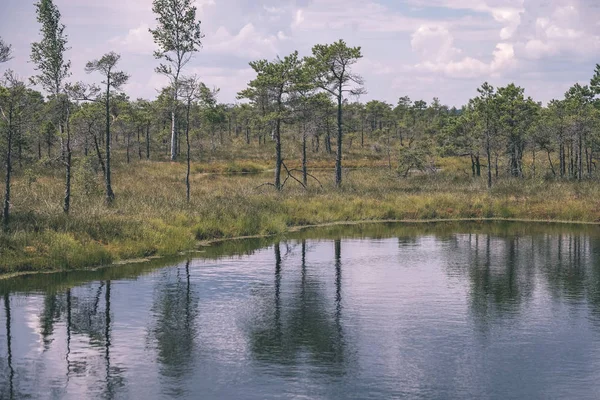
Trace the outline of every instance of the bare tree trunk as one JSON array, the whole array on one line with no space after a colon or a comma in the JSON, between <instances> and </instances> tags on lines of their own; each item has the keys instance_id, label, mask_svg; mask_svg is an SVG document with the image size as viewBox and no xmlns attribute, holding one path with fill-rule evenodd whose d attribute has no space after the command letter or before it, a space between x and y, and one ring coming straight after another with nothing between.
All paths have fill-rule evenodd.
<instances>
[{"instance_id":1,"label":"bare tree trunk","mask_svg":"<svg viewBox=\"0 0 600 400\"><path fill-rule=\"evenodd\" d=\"M565 153L564 144L562 138L560 140L559 153L560 175L561 176L559 177L564 178L566 166L565 161Z\"/></svg>"},{"instance_id":2,"label":"bare tree trunk","mask_svg":"<svg viewBox=\"0 0 600 400\"><path fill-rule=\"evenodd\" d=\"M364 147L364 124L361 120L361 147Z\"/></svg>"},{"instance_id":3,"label":"bare tree trunk","mask_svg":"<svg viewBox=\"0 0 600 400\"><path fill-rule=\"evenodd\" d=\"M149 160L150 158L150 124L147 124L146 129L146 159Z\"/></svg>"},{"instance_id":4,"label":"bare tree trunk","mask_svg":"<svg viewBox=\"0 0 600 400\"><path fill-rule=\"evenodd\" d=\"M590 162L589 151L587 146L585 146L585 166L588 177L590 176L591 172L590 166Z\"/></svg>"},{"instance_id":5,"label":"bare tree trunk","mask_svg":"<svg viewBox=\"0 0 600 400\"><path fill-rule=\"evenodd\" d=\"M554 177L557 175L555 170L554 167L551 157L550 151L548 150L547 149L547 154L550 167ZM561 175L562 177L562 174Z\"/></svg>"},{"instance_id":6,"label":"bare tree trunk","mask_svg":"<svg viewBox=\"0 0 600 400\"><path fill-rule=\"evenodd\" d=\"M21 168L23 167L22 162L22 150L23 138L21 117L19 117L18 125L18 127L19 125L17 142L18 146L18 158L19 168L23 169Z\"/></svg>"},{"instance_id":7,"label":"bare tree trunk","mask_svg":"<svg viewBox=\"0 0 600 400\"><path fill-rule=\"evenodd\" d=\"M581 180L582 175L581 174L583 171L583 152L582 154L583 146L583 140L580 132L579 136L579 140L578 157L579 157L577 165L577 180Z\"/></svg>"},{"instance_id":8,"label":"bare tree trunk","mask_svg":"<svg viewBox=\"0 0 600 400\"><path fill-rule=\"evenodd\" d=\"M52 140L50 134L47 134L46 136L47 154L47 155L49 159L53 158L51 157L52 151L51 153L52 144Z\"/></svg>"},{"instance_id":9,"label":"bare tree trunk","mask_svg":"<svg viewBox=\"0 0 600 400\"><path fill-rule=\"evenodd\" d=\"M572 146L570 157L570 160L573 165L572 166L572 178L576 179L577 177L577 167L578 163L577 154L577 146L576 141L573 141Z\"/></svg>"},{"instance_id":10,"label":"bare tree trunk","mask_svg":"<svg viewBox=\"0 0 600 400\"><path fill-rule=\"evenodd\" d=\"M12 162L12 141L13 137L12 114L12 110L9 111L8 126L8 130L6 162L5 189L3 210L2 219L4 232L8 231L9 226L10 214L10 206L11 184Z\"/></svg>"},{"instance_id":11,"label":"bare tree trunk","mask_svg":"<svg viewBox=\"0 0 600 400\"><path fill-rule=\"evenodd\" d=\"M70 119L70 107L68 103L66 106L67 113L66 118L66 132L67 136L66 145L66 154L65 161L66 171L65 188L65 192L63 210L67 215L70 211L71 189L71 174L72 152L71 148Z\"/></svg>"},{"instance_id":12,"label":"bare tree trunk","mask_svg":"<svg viewBox=\"0 0 600 400\"><path fill-rule=\"evenodd\" d=\"M281 168L282 164L281 147L281 136L280 134L281 120L278 118L276 122L275 139L276 157L275 180L274 185L277 190L281 190Z\"/></svg>"},{"instance_id":13,"label":"bare tree trunk","mask_svg":"<svg viewBox=\"0 0 600 400\"><path fill-rule=\"evenodd\" d=\"M486 135L486 147L487 167L488 171L487 172L487 185L489 189L492 187L492 175L491 154L491 150L489 132L487 132Z\"/></svg>"},{"instance_id":14,"label":"bare tree trunk","mask_svg":"<svg viewBox=\"0 0 600 400\"><path fill-rule=\"evenodd\" d=\"M303 182L306 187L307 184L307 136L305 131L303 131L302 138L302 168Z\"/></svg>"},{"instance_id":15,"label":"bare tree trunk","mask_svg":"<svg viewBox=\"0 0 600 400\"><path fill-rule=\"evenodd\" d=\"M140 131L144 128L140 126L137 129L137 138L138 152L139 160L143 159L142 158L142 148L141 137L141 133Z\"/></svg>"},{"instance_id":16,"label":"bare tree trunk","mask_svg":"<svg viewBox=\"0 0 600 400\"><path fill-rule=\"evenodd\" d=\"M86 157L88 156L89 148L89 133L86 133L84 137L84 156Z\"/></svg>"},{"instance_id":17,"label":"bare tree trunk","mask_svg":"<svg viewBox=\"0 0 600 400\"><path fill-rule=\"evenodd\" d=\"M105 165L96 136L95 135L93 136L94 142L94 143L98 159L101 166L102 172L103 172L103 176L106 176L106 169Z\"/></svg>"},{"instance_id":18,"label":"bare tree trunk","mask_svg":"<svg viewBox=\"0 0 600 400\"><path fill-rule=\"evenodd\" d=\"M519 173L518 170L518 166L517 157L518 159L517 150L517 146L515 142L514 144L514 139L511 138L510 151L510 164L509 166L510 176L514 177L518 177Z\"/></svg>"},{"instance_id":19,"label":"bare tree trunk","mask_svg":"<svg viewBox=\"0 0 600 400\"><path fill-rule=\"evenodd\" d=\"M114 200L115 196L112 188L111 177L111 144L110 121L110 78L106 81L108 82L107 87L105 107L106 107L106 125L105 148L106 168L105 173L106 203L111 204Z\"/></svg>"},{"instance_id":20,"label":"bare tree trunk","mask_svg":"<svg viewBox=\"0 0 600 400\"><path fill-rule=\"evenodd\" d=\"M173 108L171 112L171 161L172 161L176 160L177 154L177 145L176 126L175 105L174 103ZM178 101L177 100L177 96L175 94L174 98L174 102Z\"/></svg>"},{"instance_id":21,"label":"bare tree trunk","mask_svg":"<svg viewBox=\"0 0 600 400\"><path fill-rule=\"evenodd\" d=\"M573 154L572 148L573 146L571 141L567 149L568 157L568 174L569 178L572 178L573 176L573 161L572 152Z\"/></svg>"},{"instance_id":22,"label":"bare tree trunk","mask_svg":"<svg viewBox=\"0 0 600 400\"><path fill-rule=\"evenodd\" d=\"M343 119L342 100L342 86L340 82L339 88L337 118L337 144L336 167L336 180L335 178L336 187L340 187L342 183L342 151L343 129L342 123Z\"/></svg>"},{"instance_id":23,"label":"bare tree trunk","mask_svg":"<svg viewBox=\"0 0 600 400\"><path fill-rule=\"evenodd\" d=\"M495 153L495 176L497 180L499 176L498 159L498 155L499 154Z\"/></svg>"},{"instance_id":24,"label":"bare tree trunk","mask_svg":"<svg viewBox=\"0 0 600 400\"><path fill-rule=\"evenodd\" d=\"M186 128L185 133L187 150L186 159L186 197L188 204L190 201L190 149L189 130L190 114L191 102L188 100L186 115Z\"/></svg>"}]
</instances>

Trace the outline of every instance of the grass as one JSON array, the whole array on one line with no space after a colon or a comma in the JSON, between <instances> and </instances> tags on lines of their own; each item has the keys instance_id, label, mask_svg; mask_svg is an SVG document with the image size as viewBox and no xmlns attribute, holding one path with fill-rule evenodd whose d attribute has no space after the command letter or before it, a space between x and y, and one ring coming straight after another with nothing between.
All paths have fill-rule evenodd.
<instances>
[{"instance_id":1,"label":"grass","mask_svg":"<svg viewBox=\"0 0 600 400\"><path fill-rule=\"evenodd\" d=\"M200 164L194 164L192 172L197 173L228 174L248 174L264 172L272 167L267 164L244 160L243 161L221 162L206 163Z\"/></svg>"},{"instance_id":2,"label":"grass","mask_svg":"<svg viewBox=\"0 0 600 400\"><path fill-rule=\"evenodd\" d=\"M63 178L61 169L28 170L17 175L13 188L11 232L0 234L0 273L75 269L152 256L169 256L197 248L202 241L244 236L285 234L300 226L352 221L471 219L509 219L600 222L600 184L593 182L548 181L541 179L514 180L500 179L491 191L486 188L485 177L473 178L469 175L470 166L465 159L440 159L441 172L431 175L416 175L403 179L395 172L381 166L382 161L358 153L346 165L363 168L346 170L342 189L333 188L332 158L325 157L311 161L310 170L323 184L323 188L312 180L307 191L291 180L280 194L270 187L259 185L272 179L268 157L251 156L233 161L208 160L192 165L192 191L190 204L185 201L185 165L180 163L137 161L131 164L117 163L114 169L114 187L117 199L110 208L104 204L100 178L82 173L75 177L72 213L66 217L62 212ZM290 169L296 166L290 161Z\"/></svg>"}]
</instances>

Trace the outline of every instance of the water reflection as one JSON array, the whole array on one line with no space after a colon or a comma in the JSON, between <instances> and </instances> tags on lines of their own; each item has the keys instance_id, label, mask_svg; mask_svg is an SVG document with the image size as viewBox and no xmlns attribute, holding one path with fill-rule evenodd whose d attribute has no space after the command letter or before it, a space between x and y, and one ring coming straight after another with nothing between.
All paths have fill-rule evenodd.
<instances>
[{"instance_id":1,"label":"water reflection","mask_svg":"<svg viewBox=\"0 0 600 400\"><path fill-rule=\"evenodd\" d=\"M291 283L282 287L282 280L289 268L290 275L294 275L294 258L290 256L290 262L284 266L284 259L294 251L287 247L286 255L282 257L281 242L273 246L275 264L274 268L273 307L268 306L269 287L258 292L261 313L254 317L250 330L250 340L253 357L263 363L270 364L274 363L292 366L306 362L325 374L342 374L344 366L344 342L341 335L341 253L339 240L335 242L335 290L336 294L334 302L328 300L326 293L326 282L320 281L318 273L311 273L307 264L308 245L305 239L300 242L300 275L290 277ZM284 374L293 374L293 369L279 371Z\"/></svg>"},{"instance_id":2,"label":"water reflection","mask_svg":"<svg viewBox=\"0 0 600 400\"><path fill-rule=\"evenodd\" d=\"M160 373L166 383L162 392L171 397L176 397L185 394L182 383L185 377L191 373L194 360L197 334L198 306L198 296L191 283L190 270L190 261L188 260L183 268L179 267L164 270L156 284L152 308L152 325L149 330L149 341L156 350L156 360L160 366Z\"/></svg>"},{"instance_id":3,"label":"water reflection","mask_svg":"<svg viewBox=\"0 0 600 400\"><path fill-rule=\"evenodd\" d=\"M483 325L503 317L513 317L522 310L524 305L532 301L535 293L541 291L556 301L563 301L569 304L588 304L592 309L592 314L597 316L600 312L599 269L600 255L596 249L598 241L595 237L584 235L560 235L518 236L500 237L487 234L457 235L448 245L448 261L446 265L449 276L464 276L468 279L470 287L469 293L470 307L477 320ZM544 287L535 289L539 285Z\"/></svg>"},{"instance_id":4,"label":"water reflection","mask_svg":"<svg viewBox=\"0 0 600 400\"><path fill-rule=\"evenodd\" d=\"M535 267L532 263L532 252L528 245L520 242L519 237L503 238L492 241L491 235L471 235L468 240L468 249L471 259L468 275L471 282L471 306L474 314L480 318L482 323L486 325L488 321L505 316L510 316L519 311L521 304L529 299L533 291ZM492 257L492 247L497 253Z\"/></svg>"},{"instance_id":5,"label":"water reflection","mask_svg":"<svg viewBox=\"0 0 600 400\"><path fill-rule=\"evenodd\" d=\"M8 370L8 387L3 386L9 393L2 393L5 391L0 391L0 394L2 394L2 398L7 398L12 400L14 397L14 377L15 373L12 361L12 342L11 319L11 314L10 299L8 294L5 294L4 299L6 335L6 342L7 356L6 358Z\"/></svg>"},{"instance_id":6,"label":"water reflection","mask_svg":"<svg viewBox=\"0 0 600 400\"><path fill-rule=\"evenodd\" d=\"M206 251L201 259L184 261L170 267L158 262L93 271L18 278L0 282L0 398L119 398L136 397L193 398L203 395L210 398L269 398L298 396L309 398L592 398L600 389L600 276L600 232L595 228L502 225L465 226L377 226L304 232L283 242L260 240L232 242Z\"/></svg>"},{"instance_id":7,"label":"water reflection","mask_svg":"<svg viewBox=\"0 0 600 400\"><path fill-rule=\"evenodd\" d=\"M64 374L66 385L71 380L85 379L90 380L95 388L102 393L103 398L114 398L116 391L125 386L125 368L112 361L111 356L112 337L111 280L87 284L80 287L66 289L64 293L50 293L43 296L43 302L39 319L39 332L43 346L43 353L49 353L48 357L53 357L53 350L64 348L65 370ZM55 342L61 338L65 340L65 345ZM57 388L56 395L60 396L65 395ZM84 342L84 350L80 347Z\"/></svg>"}]
</instances>

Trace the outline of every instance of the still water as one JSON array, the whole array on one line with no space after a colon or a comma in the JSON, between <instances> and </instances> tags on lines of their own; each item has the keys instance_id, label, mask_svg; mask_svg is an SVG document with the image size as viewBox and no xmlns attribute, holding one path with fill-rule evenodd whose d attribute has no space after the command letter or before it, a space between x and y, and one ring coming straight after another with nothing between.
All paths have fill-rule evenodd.
<instances>
[{"instance_id":1,"label":"still water","mask_svg":"<svg viewBox=\"0 0 600 400\"><path fill-rule=\"evenodd\" d=\"M102 270L21 277L0 282L0 399L71 399L119 398L130 399L177 398L251 399L289 398L328 399L407 398L414 399L600 399L600 228L541 225L497 225L377 226L311 231L278 243L258 240L228 243L198 254L193 259L115 267Z\"/></svg>"}]
</instances>

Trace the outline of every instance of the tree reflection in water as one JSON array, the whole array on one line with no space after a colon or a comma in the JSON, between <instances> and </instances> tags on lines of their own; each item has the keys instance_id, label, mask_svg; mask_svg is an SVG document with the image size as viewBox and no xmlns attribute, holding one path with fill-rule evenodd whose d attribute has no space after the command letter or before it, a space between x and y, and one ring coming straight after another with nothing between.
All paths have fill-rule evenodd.
<instances>
[{"instance_id":1,"label":"tree reflection in water","mask_svg":"<svg viewBox=\"0 0 600 400\"><path fill-rule=\"evenodd\" d=\"M66 374L66 384L72 377L85 378L94 377L96 382L101 382L103 397L108 398L113 398L117 389L125 386L123 367L111 363L111 336L112 332L111 305L111 281L96 282L76 289L68 289L62 294L53 293L45 296L41 317L41 332L45 350L49 351L54 340L55 325L64 320L66 344L65 348ZM85 348L99 350L98 355L102 361L86 351L81 351L81 341L84 337ZM98 368L98 363L104 364L104 368ZM78 351L74 352L74 345Z\"/></svg>"},{"instance_id":2,"label":"tree reflection in water","mask_svg":"<svg viewBox=\"0 0 600 400\"><path fill-rule=\"evenodd\" d=\"M94 398L126 397L128 386L147 388L166 398L196 396L199 388L212 388L214 376L224 379L230 370L238 380L231 385L231 393L250 382L274 383L265 390L280 391L282 383L307 384L317 390L338 389L337 383L359 391L368 384L353 379L356 372L370 372L377 393L387 390L380 377L389 371L389 390L405 390L412 382L401 377L395 357L409 366L417 365L429 383L434 377L445 385L449 361L459 360L464 373L499 385L515 377L498 378L476 369L488 362L496 362L519 347L546 346L545 360L528 357L529 363L542 364L543 379L552 380L561 357L569 357L584 370L598 360L590 351L600 329L600 242L598 232L564 228L530 233L524 227L514 230L496 227L490 230L483 226L464 232L396 228L389 240L351 242L340 239L338 230L325 240L302 240L277 244L253 255L255 243L247 248L238 243L236 252L253 254L211 263L191 278L190 263L155 269L158 273L147 275L149 269L130 265L109 270L61 274L46 280L38 276L0 283L0 399L74 396L84 389ZM454 340L444 347L447 364L432 355L433 344ZM386 317L399 311L410 313L411 326ZM148 348L136 347L140 329L145 330ZM419 315L417 307L422 304L432 311L431 320ZM207 287L203 311L200 316L199 287ZM406 333L405 341L384 335L386 331ZM130 305L123 293L140 295L139 302ZM202 333L207 341L199 348L200 327L213 326ZM387 361L389 343L397 344L396 353ZM156 371L160 379L147 385L145 378ZM457 344L467 344L469 352L453 352ZM474 393L482 385L460 381ZM135 315L134 319L120 321L121 315ZM234 344L222 350L224 339ZM413 283L421 290L415 295Z\"/></svg>"},{"instance_id":3,"label":"tree reflection in water","mask_svg":"<svg viewBox=\"0 0 600 400\"><path fill-rule=\"evenodd\" d=\"M462 275L468 278L469 286L469 302L471 313L484 333L492 322L508 318L517 318L525 309L524 305L532 301L534 293L539 289L546 291L552 299L576 306L587 300L592 311L591 317L600 320L600 253L597 249L597 239L587 235L568 234L526 236L515 235L497 236L489 234L456 235L449 241L446 265L450 276Z\"/></svg>"},{"instance_id":4,"label":"tree reflection in water","mask_svg":"<svg viewBox=\"0 0 600 400\"><path fill-rule=\"evenodd\" d=\"M13 365L12 332L11 325L12 321L11 310L10 297L8 293L6 293L3 298L5 315L6 339L6 366L3 365L3 373L1 377L2 381L8 383L2 385L0 388L0 398L4 399L5 398L11 400L15 398L15 370Z\"/></svg>"},{"instance_id":5,"label":"tree reflection in water","mask_svg":"<svg viewBox=\"0 0 600 400\"><path fill-rule=\"evenodd\" d=\"M338 375L344 373L344 355L345 349L342 333L341 317L342 312L341 269L341 246L339 241L335 241L335 295L333 305L326 294L326 289L315 274L310 274L306 259L307 251L307 243L303 240L301 244L301 255L300 276L297 281L285 286L286 291L282 291L282 276L286 274L281 255L281 243L274 244L275 266L274 296L269 307L269 289L258 292L265 304L261 309L261 314L253 319L250 331L250 341L252 354L259 362L287 365L295 365L305 361L321 373ZM288 369L280 372L286 374L293 374L294 369ZM290 269L288 274L295 272Z\"/></svg>"},{"instance_id":6,"label":"tree reflection in water","mask_svg":"<svg viewBox=\"0 0 600 400\"><path fill-rule=\"evenodd\" d=\"M177 397L186 394L182 384L188 374L193 373L193 365L195 353L196 341L198 335L196 321L198 314L198 296L191 285L190 274L190 261L188 260L183 269L179 266L174 269L168 269L163 272L154 290L154 296L152 309L153 321L149 331L149 340L157 348L157 358L160 368L160 373L165 382L164 391L167 396Z\"/></svg>"}]
</instances>

